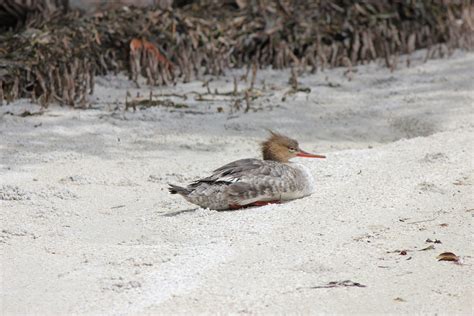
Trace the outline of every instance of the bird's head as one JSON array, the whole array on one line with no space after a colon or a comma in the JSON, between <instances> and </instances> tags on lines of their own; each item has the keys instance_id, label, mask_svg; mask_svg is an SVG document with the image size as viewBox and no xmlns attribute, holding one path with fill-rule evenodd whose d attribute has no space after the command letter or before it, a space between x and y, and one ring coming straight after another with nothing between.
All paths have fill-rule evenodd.
<instances>
[{"instance_id":1,"label":"bird's head","mask_svg":"<svg viewBox=\"0 0 474 316\"><path fill-rule=\"evenodd\" d=\"M285 163L291 159L295 157L316 158L327 158L322 155L312 154L302 150L299 146L297 141L281 134L270 131L271 134L269 138L261 145L263 157L264 160L271 160L280 162Z\"/></svg>"}]
</instances>

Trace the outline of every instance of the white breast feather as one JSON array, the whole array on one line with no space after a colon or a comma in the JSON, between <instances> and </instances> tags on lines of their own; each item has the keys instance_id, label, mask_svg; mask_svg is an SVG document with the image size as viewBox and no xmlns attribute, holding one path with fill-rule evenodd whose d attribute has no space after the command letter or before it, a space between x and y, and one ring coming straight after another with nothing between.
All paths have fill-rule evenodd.
<instances>
[{"instance_id":1,"label":"white breast feather","mask_svg":"<svg viewBox=\"0 0 474 316\"><path fill-rule=\"evenodd\" d=\"M300 185L301 183L300 189L293 191L289 191L281 192L280 196L267 197L261 196L253 200L257 201L268 200L278 200L287 201L301 198L310 195L315 192L315 184L314 179L310 172L310 171L307 167L303 165L298 163L291 162L287 164L293 168L299 170L300 172L296 180ZM248 203L254 202L252 199L252 201Z\"/></svg>"},{"instance_id":2,"label":"white breast feather","mask_svg":"<svg viewBox=\"0 0 474 316\"><path fill-rule=\"evenodd\" d=\"M301 171L302 173L302 179L297 180L303 182L304 184L303 189L300 193L300 197L306 196L310 195L315 192L316 188L315 182L313 177L309 169L304 165L299 163L292 162L291 161L290 166Z\"/></svg>"}]
</instances>

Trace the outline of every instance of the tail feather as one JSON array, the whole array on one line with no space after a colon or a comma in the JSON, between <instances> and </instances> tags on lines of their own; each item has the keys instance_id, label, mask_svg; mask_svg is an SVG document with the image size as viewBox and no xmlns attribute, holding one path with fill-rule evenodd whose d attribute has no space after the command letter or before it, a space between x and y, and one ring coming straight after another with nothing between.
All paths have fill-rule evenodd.
<instances>
[{"instance_id":1,"label":"tail feather","mask_svg":"<svg viewBox=\"0 0 474 316\"><path fill-rule=\"evenodd\" d=\"M171 184L169 184L169 188L168 189L171 194L179 194L185 196L189 195L191 192L189 189L175 185Z\"/></svg>"}]
</instances>

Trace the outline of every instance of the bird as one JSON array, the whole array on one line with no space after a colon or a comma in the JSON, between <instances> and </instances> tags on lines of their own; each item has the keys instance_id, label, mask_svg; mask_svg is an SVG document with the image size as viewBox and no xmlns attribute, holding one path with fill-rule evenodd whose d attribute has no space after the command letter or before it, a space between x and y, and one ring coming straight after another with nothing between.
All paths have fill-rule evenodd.
<instances>
[{"instance_id":1,"label":"bird","mask_svg":"<svg viewBox=\"0 0 474 316\"><path fill-rule=\"evenodd\" d=\"M189 202L204 208L215 210L233 210L250 207L264 206L269 204L280 203L309 196L316 190L314 180L308 168L302 164L290 160L297 157L308 158L327 158L323 155L312 154L302 150L297 141L279 133L271 131L269 138L261 144L262 159L251 158L236 160L217 169L209 176L195 181L185 187L169 184L169 193L174 194L179 194Z\"/></svg>"}]
</instances>

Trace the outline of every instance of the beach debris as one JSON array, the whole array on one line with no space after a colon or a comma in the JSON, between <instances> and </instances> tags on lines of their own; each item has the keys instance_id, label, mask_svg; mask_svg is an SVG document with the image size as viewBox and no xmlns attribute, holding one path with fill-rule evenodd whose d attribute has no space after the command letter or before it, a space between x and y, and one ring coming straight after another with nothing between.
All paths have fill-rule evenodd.
<instances>
[{"instance_id":1,"label":"beach debris","mask_svg":"<svg viewBox=\"0 0 474 316\"><path fill-rule=\"evenodd\" d=\"M455 254L451 252L444 252L440 254L435 258L439 261L450 261L454 262L458 264L462 264L462 261L460 257Z\"/></svg>"},{"instance_id":2,"label":"beach debris","mask_svg":"<svg viewBox=\"0 0 474 316\"><path fill-rule=\"evenodd\" d=\"M434 221L438 218L436 217L433 218L424 220L420 220L411 222L405 222L408 224L418 224L428 222Z\"/></svg>"},{"instance_id":3,"label":"beach debris","mask_svg":"<svg viewBox=\"0 0 474 316\"><path fill-rule=\"evenodd\" d=\"M413 252L415 250L410 250L407 249L403 250L398 250L388 251L385 253L392 253L397 254L401 256L407 256L409 252ZM410 256L406 258L406 260L410 260L413 258Z\"/></svg>"},{"instance_id":4,"label":"beach debris","mask_svg":"<svg viewBox=\"0 0 474 316\"><path fill-rule=\"evenodd\" d=\"M8 111L3 114L8 115L9 115L21 117L36 116L42 115L45 112L43 111L31 112L27 110L24 111L18 114L16 114L10 111Z\"/></svg>"},{"instance_id":5,"label":"beach debris","mask_svg":"<svg viewBox=\"0 0 474 316\"><path fill-rule=\"evenodd\" d=\"M109 209L116 209L125 207L125 205L119 205L115 206L113 206Z\"/></svg>"},{"instance_id":6,"label":"beach debris","mask_svg":"<svg viewBox=\"0 0 474 316\"><path fill-rule=\"evenodd\" d=\"M400 297L396 297L394 300L394 301L401 302L406 302L406 300Z\"/></svg>"},{"instance_id":7,"label":"beach debris","mask_svg":"<svg viewBox=\"0 0 474 316\"><path fill-rule=\"evenodd\" d=\"M468 180L470 180L468 176L465 176L461 178L456 180L456 181L452 183L455 185L459 185L457 186L464 185L472 185L472 183Z\"/></svg>"},{"instance_id":8,"label":"beach debris","mask_svg":"<svg viewBox=\"0 0 474 316\"><path fill-rule=\"evenodd\" d=\"M430 246L421 249L418 251L422 251L433 250L435 249L435 246L433 245L428 245Z\"/></svg>"},{"instance_id":9,"label":"beach debris","mask_svg":"<svg viewBox=\"0 0 474 316\"><path fill-rule=\"evenodd\" d=\"M474 30L473 5L468 2L426 2L422 1L390 2L371 1L357 2L323 1L273 1L255 0L244 5L230 6L220 1L198 1L190 5L171 9L124 7L88 15L70 11L60 5L55 14L40 14L30 16L27 21L0 33L0 102L11 102L19 98L29 98L45 107L52 102L86 109L89 104L88 95L94 93L94 76L112 73L126 72L131 80L138 84L138 76L144 76L148 85L168 85L200 78L204 75L221 76L228 68L247 68L250 84L248 90L253 93L258 70L270 66L276 69L292 68L292 89L300 92L297 77L306 71L314 72L331 67L346 66L346 78L353 80L357 65L380 59L392 70L396 69L401 54L409 54L416 49L427 48L426 58L441 58L450 55L455 48L470 49L474 48ZM253 95L249 94L242 100L247 111L251 106ZM60 4L59 0L49 1Z\"/></svg>"},{"instance_id":10,"label":"beach debris","mask_svg":"<svg viewBox=\"0 0 474 316\"><path fill-rule=\"evenodd\" d=\"M409 252L420 251L426 251L435 249L435 247L433 244L441 244L441 241L437 239L433 240L432 240L428 238L428 239L425 240L426 243L434 243L430 245L424 248L417 250L416 250L417 247L414 248L416 249L408 249L401 250L387 251L387 253L397 253L402 256L404 256L408 255ZM406 259L409 260L413 257L410 257Z\"/></svg>"},{"instance_id":11,"label":"beach debris","mask_svg":"<svg viewBox=\"0 0 474 316\"><path fill-rule=\"evenodd\" d=\"M128 101L125 105L125 110L129 110L127 109L132 108L136 111L137 107L142 110L147 108L160 106L165 107L180 109L181 108L186 108L190 107L186 104L184 103L180 103L172 102L174 101L168 99L162 100L137 99L132 100Z\"/></svg>"},{"instance_id":12,"label":"beach debris","mask_svg":"<svg viewBox=\"0 0 474 316\"><path fill-rule=\"evenodd\" d=\"M299 92L310 93L311 89L308 87L299 86L301 85L298 81L298 76L296 70L292 66L291 71L291 75L288 83L290 84L291 88L283 94L282 98L282 102L286 101L287 96L295 94Z\"/></svg>"},{"instance_id":13,"label":"beach debris","mask_svg":"<svg viewBox=\"0 0 474 316\"><path fill-rule=\"evenodd\" d=\"M324 285L323 285L308 287L310 289L318 289L327 288L346 287L365 287L367 286L360 283L349 280L345 280L343 281L332 281Z\"/></svg>"}]
</instances>

